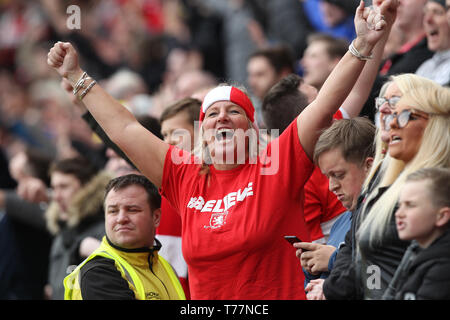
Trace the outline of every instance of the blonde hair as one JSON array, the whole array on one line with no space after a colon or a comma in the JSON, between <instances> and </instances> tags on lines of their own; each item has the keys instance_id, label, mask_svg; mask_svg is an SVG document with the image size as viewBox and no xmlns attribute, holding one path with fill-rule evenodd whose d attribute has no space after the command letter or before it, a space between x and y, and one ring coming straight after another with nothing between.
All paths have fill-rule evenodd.
<instances>
[{"instance_id":1,"label":"blonde hair","mask_svg":"<svg viewBox=\"0 0 450 320\"><path fill-rule=\"evenodd\" d=\"M387 153L387 143L381 139L381 134L382 132L381 127L377 127L376 130L374 145L375 143L375 152L374 156L373 163L367 176L363 184L363 190L365 193L368 189L372 180L377 172L379 171L378 175L382 175L388 167L391 159ZM393 83L392 77L390 77L389 80L384 83L381 88L378 97L383 97L386 92L388 87Z\"/></svg>"},{"instance_id":2,"label":"blonde hair","mask_svg":"<svg viewBox=\"0 0 450 320\"><path fill-rule=\"evenodd\" d=\"M431 114L424 131L419 149L414 158L406 164L399 160L391 158L384 174L377 188L389 186L388 190L376 201L365 217L358 231L357 236L369 232L371 245L382 240L385 231L392 217L400 192L408 175L417 170L426 167L441 167L448 168L450 164L450 89L443 87L428 79L412 74L404 74L392 77L402 94L400 102L405 103L416 109ZM374 196L379 192L373 192L365 202L365 206Z\"/></svg>"}]
</instances>

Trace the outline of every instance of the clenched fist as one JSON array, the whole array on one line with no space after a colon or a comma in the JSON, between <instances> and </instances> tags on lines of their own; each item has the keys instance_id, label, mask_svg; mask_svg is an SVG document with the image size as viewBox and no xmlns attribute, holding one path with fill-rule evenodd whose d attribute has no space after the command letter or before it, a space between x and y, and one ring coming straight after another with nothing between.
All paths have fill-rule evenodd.
<instances>
[{"instance_id":1,"label":"clenched fist","mask_svg":"<svg viewBox=\"0 0 450 320\"><path fill-rule=\"evenodd\" d=\"M394 23L398 6L398 0L376 0L373 7L365 8L364 2L362 0L356 11L354 20L357 37L355 40L355 46L362 55L369 56L372 48L380 40L383 35L388 34L393 23Z\"/></svg>"},{"instance_id":2,"label":"clenched fist","mask_svg":"<svg viewBox=\"0 0 450 320\"><path fill-rule=\"evenodd\" d=\"M72 85L76 83L76 82L83 73L79 65L78 59L78 55L76 51L70 43L66 42L58 42L49 50L47 62L49 66L53 67L62 77L67 78Z\"/></svg>"}]
</instances>

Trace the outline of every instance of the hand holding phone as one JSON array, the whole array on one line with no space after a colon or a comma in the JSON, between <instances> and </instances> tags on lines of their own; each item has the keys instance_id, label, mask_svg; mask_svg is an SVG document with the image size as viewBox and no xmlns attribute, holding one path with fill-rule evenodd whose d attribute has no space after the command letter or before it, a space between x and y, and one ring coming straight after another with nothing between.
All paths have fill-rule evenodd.
<instances>
[{"instance_id":1,"label":"hand holding phone","mask_svg":"<svg viewBox=\"0 0 450 320\"><path fill-rule=\"evenodd\" d=\"M293 245L295 243L300 242L304 242L301 240L296 236L284 236L285 240L287 240L289 243ZM308 251L310 250L305 249L301 249L304 251Z\"/></svg>"},{"instance_id":2,"label":"hand holding phone","mask_svg":"<svg viewBox=\"0 0 450 320\"><path fill-rule=\"evenodd\" d=\"M285 240L286 240L291 244L293 244L297 242L303 242L296 236L284 236Z\"/></svg>"}]
</instances>

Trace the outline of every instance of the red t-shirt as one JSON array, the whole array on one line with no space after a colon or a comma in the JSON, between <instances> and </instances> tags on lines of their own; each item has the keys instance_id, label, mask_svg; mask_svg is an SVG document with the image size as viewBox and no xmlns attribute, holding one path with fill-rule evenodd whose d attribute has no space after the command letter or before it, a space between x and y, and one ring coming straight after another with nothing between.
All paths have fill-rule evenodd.
<instances>
[{"instance_id":1,"label":"red t-shirt","mask_svg":"<svg viewBox=\"0 0 450 320\"><path fill-rule=\"evenodd\" d=\"M304 216L311 236L311 240L314 241L324 239L320 242L326 243L324 236L328 236L328 234L324 234L321 224L332 220L347 210L337 198L334 193L329 190L329 181L327 177L323 175L319 168L315 167L313 173L308 181L305 185L305 195ZM344 110L340 109L334 114L333 119L336 120L342 119L347 116Z\"/></svg>"},{"instance_id":2,"label":"red t-shirt","mask_svg":"<svg viewBox=\"0 0 450 320\"><path fill-rule=\"evenodd\" d=\"M231 170L220 171L211 166L209 175L200 175L200 166L191 164L176 164L173 160L173 151L179 155L184 152L171 146L165 160L161 192L173 205L182 217L182 241L183 253L188 265L190 292L193 299L305 299L304 278L299 259L295 255L295 249L282 236L287 235L296 235L304 241L310 241L302 210L303 206L303 187L313 170L313 164L305 153L299 141L296 120L277 139L272 141L266 149L267 153L254 164L243 164ZM184 153L184 160L194 160L190 154ZM271 156L273 161L264 165L260 159L267 160ZM262 170L267 170L268 174L261 174Z\"/></svg>"},{"instance_id":3,"label":"red t-shirt","mask_svg":"<svg viewBox=\"0 0 450 320\"><path fill-rule=\"evenodd\" d=\"M159 254L168 261L175 270L178 276L184 290L187 300L190 296L187 274L187 265L182 254L181 221L180 216L167 200L162 196L161 203L161 217L159 226L156 230L156 236L162 245Z\"/></svg>"}]
</instances>

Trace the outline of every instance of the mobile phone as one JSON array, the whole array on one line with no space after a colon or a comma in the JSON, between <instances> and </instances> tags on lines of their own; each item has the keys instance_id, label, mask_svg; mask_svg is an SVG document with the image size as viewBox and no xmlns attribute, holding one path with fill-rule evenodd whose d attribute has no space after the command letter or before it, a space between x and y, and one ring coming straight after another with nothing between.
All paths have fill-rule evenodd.
<instances>
[{"instance_id":1,"label":"mobile phone","mask_svg":"<svg viewBox=\"0 0 450 320\"><path fill-rule=\"evenodd\" d=\"M286 240L291 244L293 244L297 242L303 242L296 236L284 236L285 240Z\"/></svg>"}]
</instances>

